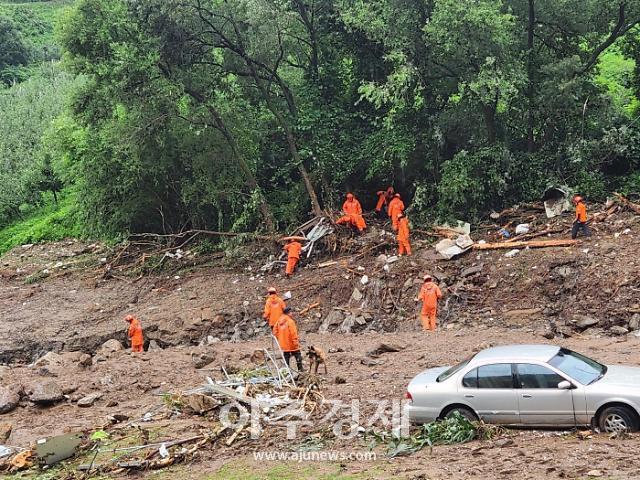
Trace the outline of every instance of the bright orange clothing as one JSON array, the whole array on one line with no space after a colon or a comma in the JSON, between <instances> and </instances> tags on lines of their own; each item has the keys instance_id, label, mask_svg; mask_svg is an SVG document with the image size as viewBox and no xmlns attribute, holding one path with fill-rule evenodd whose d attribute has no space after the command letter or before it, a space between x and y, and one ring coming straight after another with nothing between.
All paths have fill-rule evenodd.
<instances>
[{"instance_id":1,"label":"bright orange clothing","mask_svg":"<svg viewBox=\"0 0 640 480\"><path fill-rule=\"evenodd\" d=\"M300 259L301 249L302 251L302 244L297 241L293 241L284 246L284 250L288 253L288 258L293 258Z\"/></svg>"},{"instance_id":2,"label":"bright orange clothing","mask_svg":"<svg viewBox=\"0 0 640 480\"><path fill-rule=\"evenodd\" d=\"M579 202L576 206L576 220L584 224L587 220L587 215L586 206L583 202Z\"/></svg>"},{"instance_id":3,"label":"bright orange clothing","mask_svg":"<svg viewBox=\"0 0 640 480\"><path fill-rule=\"evenodd\" d=\"M393 231L397 231L398 227L398 219L397 217L399 214L404 212L405 206L401 199L397 197L394 197L389 204L388 211L389 217L391 218Z\"/></svg>"},{"instance_id":4,"label":"bright orange clothing","mask_svg":"<svg viewBox=\"0 0 640 480\"><path fill-rule=\"evenodd\" d=\"M386 203L387 199L387 195L385 191L377 191L378 199L375 209L376 212L381 212L382 208Z\"/></svg>"},{"instance_id":5,"label":"bright orange clothing","mask_svg":"<svg viewBox=\"0 0 640 480\"><path fill-rule=\"evenodd\" d=\"M299 259L294 257L288 257L287 263L285 269L285 274L288 276L292 275L294 272Z\"/></svg>"},{"instance_id":6,"label":"bright orange clothing","mask_svg":"<svg viewBox=\"0 0 640 480\"><path fill-rule=\"evenodd\" d=\"M286 308L285 302L279 297L275 294L270 294L266 300L264 309L263 318L267 320L269 324L272 328L283 313L284 308Z\"/></svg>"},{"instance_id":7,"label":"bright orange clothing","mask_svg":"<svg viewBox=\"0 0 640 480\"><path fill-rule=\"evenodd\" d=\"M422 301L421 319L424 330L435 330L436 326L437 310L437 304L442 295L440 288L433 282L425 282L421 288L418 298Z\"/></svg>"},{"instance_id":8,"label":"bright orange clothing","mask_svg":"<svg viewBox=\"0 0 640 480\"><path fill-rule=\"evenodd\" d=\"M276 323L274 329L274 333L283 352L299 351L300 349L297 327L295 321L288 315L282 314Z\"/></svg>"},{"instance_id":9,"label":"bright orange clothing","mask_svg":"<svg viewBox=\"0 0 640 480\"><path fill-rule=\"evenodd\" d=\"M397 239L399 247L399 255L405 254L411 256L411 248L409 238L410 232L408 220L405 216L399 220L398 225Z\"/></svg>"},{"instance_id":10,"label":"bright orange clothing","mask_svg":"<svg viewBox=\"0 0 640 480\"><path fill-rule=\"evenodd\" d=\"M357 199L353 198L352 199L348 199L343 203L342 209L345 215L339 218L336 222L338 224L350 224L357 228L361 233L366 227L366 223L362 215L362 208L360 203Z\"/></svg>"},{"instance_id":11,"label":"bright orange clothing","mask_svg":"<svg viewBox=\"0 0 640 480\"><path fill-rule=\"evenodd\" d=\"M140 323L138 319L134 318L129 322L128 336L131 342L132 351L137 352L143 352L143 347L144 341L142 328Z\"/></svg>"}]
</instances>

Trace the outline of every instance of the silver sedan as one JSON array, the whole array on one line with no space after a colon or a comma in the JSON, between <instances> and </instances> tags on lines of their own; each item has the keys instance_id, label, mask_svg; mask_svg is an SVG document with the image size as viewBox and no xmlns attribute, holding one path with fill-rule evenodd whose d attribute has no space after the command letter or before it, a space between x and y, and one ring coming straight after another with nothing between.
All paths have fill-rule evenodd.
<instances>
[{"instance_id":1,"label":"silver sedan","mask_svg":"<svg viewBox=\"0 0 640 480\"><path fill-rule=\"evenodd\" d=\"M607 432L634 431L640 429L640 367L605 365L571 350L549 345L513 345L490 348L471 356L455 366L428 369L413 378L408 386L406 397L409 401L406 410L412 423L428 423L458 412L469 419L510 426L563 427L591 426Z\"/></svg>"}]
</instances>

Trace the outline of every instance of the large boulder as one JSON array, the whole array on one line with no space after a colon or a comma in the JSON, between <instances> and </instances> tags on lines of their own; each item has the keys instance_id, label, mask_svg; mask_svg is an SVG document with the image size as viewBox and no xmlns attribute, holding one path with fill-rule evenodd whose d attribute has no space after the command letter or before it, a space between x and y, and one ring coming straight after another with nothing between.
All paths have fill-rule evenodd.
<instances>
[{"instance_id":1,"label":"large boulder","mask_svg":"<svg viewBox=\"0 0 640 480\"><path fill-rule=\"evenodd\" d=\"M35 385L29 399L33 402L40 405L46 405L58 402L64 399L62 388L55 382L49 380L41 382Z\"/></svg>"},{"instance_id":2,"label":"large boulder","mask_svg":"<svg viewBox=\"0 0 640 480\"><path fill-rule=\"evenodd\" d=\"M639 313L635 313L631 318L628 326L630 331L635 331L640 329L640 315Z\"/></svg>"},{"instance_id":3,"label":"large boulder","mask_svg":"<svg viewBox=\"0 0 640 480\"><path fill-rule=\"evenodd\" d=\"M16 408L20 400L20 395L15 391L3 386L0 386L0 414L8 413L9 412Z\"/></svg>"},{"instance_id":4,"label":"large boulder","mask_svg":"<svg viewBox=\"0 0 640 480\"><path fill-rule=\"evenodd\" d=\"M575 324L578 329L580 330L584 330L588 328L596 325L599 323L599 319L597 319L592 317L580 315L581 316L576 316L575 320Z\"/></svg>"},{"instance_id":5,"label":"large boulder","mask_svg":"<svg viewBox=\"0 0 640 480\"><path fill-rule=\"evenodd\" d=\"M109 339L97 350L97 354L104 357L108 357L117 352L124 350L123 346L118 340L114 339Z\"/></svg>"}]
</instances>

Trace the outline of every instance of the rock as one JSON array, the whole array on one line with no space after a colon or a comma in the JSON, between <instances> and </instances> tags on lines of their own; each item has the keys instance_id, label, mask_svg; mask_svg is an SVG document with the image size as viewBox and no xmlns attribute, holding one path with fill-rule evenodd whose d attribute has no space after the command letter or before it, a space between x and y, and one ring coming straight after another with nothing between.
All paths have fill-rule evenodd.
<instances>
[{"instance_id":1,"label":"rock","mask_svg":"<svg viewBox=\"0 0 640 480\"><path fill-rule=\"evenodd\" d=\"M2 443L6 442L9 438L11 434L12 430L12 425L8 423L1 423L0 426L0 443Z\"/></svg>"},{"instance_id":2,"label":"rock","mask_svg":"<svg viewBox=\"0 0 640 480\"><path fill-rule=\"evenodd\" d=\"M374 349L368 352L366 355L373 358L377 358L379 356L384 353L397 352L401 351L404 347L396 345L384 343L381 343Z\"/></svg>"},{"instance_id":3,"label":"rock","mask_svg":"<svg viewBox=\"0 0 640 480\"><path fill-rule=\"evenodd\" d=\"M366 319L362 316L358 316L355 321L356 321L357 324L363 326L361 325L366 325Z\"/></svg>"},{"instance_id":4,"label":"rock","mask_svg":"<svg viewBox=\"0 0 640 480\"><path fill-rule=\"evenodd\" d=\"M101 355L97 355L93 357L92 362L94 365L98 363L104 362L108 359L107 358Z\"/></svg>"},{"instance_id":5,"label":"rock","mask_svg":"<svg viewBox=\"0 0 640 480\"><path fill-rule=\"evenodd\" d=\"M499 439L494 442L493 443L494 446L499 448L503 448L508 446L512 446L515 442L511 439L509 438L505 438L503 439Z\"/></svg>"},{"instance_id":6,"label":"rock","mask_svg":"<svg viewBox=\"0 0 640 480\"><path fill-rule=\"evenodd\" d=\"M477 352L490 348L494 345L492 342L483 342L479 344L473 349L473 352Z\"/></svg>"},{"instance_id":7,"label":"rock","mask_svg":"<svg viewBox=\"0 0 640 480\"><path fill-rule=\"evenodd\" d=\"M385 264L387 261L387 256L384 254L380 254L376 259L376 263L381 264Z\"/></svg>"},{"instance_id":8,"label":"rock","mask_svg":"<svg viewBox=\"0 0 640 480\"><path fill-rule=\"evenodd\" d=\"M215 357L209 353L203 352L204 353L197 354L192 356L192 360L196 369L202 368L214 361Z\"/></svg>"},{"instance_id":9,"label":"rock","mask_svg":"<svg viewBox=\"0 0 640 480\"><path fill-rule=\"evenodd\" d=\"M38 368L46 366L55 365L61 365L63 362L62 357L58 354L54 352L50 351L41 357L32 364L32 368Z\"/></svg>"},{"instance_id":10,"label":"rock","mask_svg":"<svg viewBox=\"0 0 640 480\"><path fill-rule=\"evenodd\" d=\"M149 344L148 351L160 351L164 350L159 346L156 340L151 340Z\"/></svg>"},{"instance_id":11,"label":"rock","mask_svg":"<svg viewBox=\"0 0 640 480\"><path fill-rule=\"evenodd\" d=\"M553 339L555 336L554 332L550 329L547 329L543 331L541 335L545 338L548 339Z\"/></svg>"},{"instance_id":12,"label":"rock","mask_svg":"<svg viewBox=\"0 0 640 480\"><path fill-rule=\"evenodd\" d=\"M351 333L356 323L356 317L352 315L350 315L345 318L343 322L340 326L339 328L339 332L346 333Z\"/></svg>"},{"instance_id":13,"label":"rock","mask_svg":"<svg viewBox=\"0 0 640 480\"><path fill-rule=\"evenodd\" d=\"M388 258L387 256L386 263L389 264L394 263L398 261L399 259L399 257L397 256L389 256Z\"/></svg>"},{"instance_id":14,"label":"rock","mask_svg":"<svg viewBox=\"0 0 640 480\"><path fill-rule=\"evenodd\" d=\"M77 401L77 406L83 408L91 407L98 399L102 397L102 393L97 392L86 396Z\"/></svg>"},{"instance_id":15,"label":"rock","mask_svg":"<svg viewBox=\"0 0 640 480\"><path fill-rule=\"evenodd\" d=\"M588 471L586 475L589 477L601 477L603 476L603 472L599 470L594 470L596 469Z\"/></svg>"},{"instance_id":16,"label":"rock","mask_svg":"<svg viewBox=\"0 0 640 480\"><path fill-rule=\"evenodd\" d=\"M609 330L610 333L614 335L624 335L628 333L630 331L629 330L621 326L612 326Z\"/></svg>"},{"instance_id":17,"label":"rock","mask_svg":"<svg viewBox=\"0 0 640 480\"><path fill-rule=\"evenodd\" d=\"M0 384L5 384L7 383L5 379L10 374L11 370L12 369L8 366L0 365Z\"/></svg>"},{"instance_id":18,"label":"rock","mask_svg":"<svg viewBox=\"0 0 640 480\"><path fill-rule=\"evenodd\" d=\"M331 310L324 320L320 326L318 330L319 333L328 333L331 328L340 325L344 320L344 315L341 311L337 310Z\"/></svg>"},{"instance_id":19,"label":"rock","mask_svg":"<svg viewBox=\"0 0 640 480\"><path fill-rule=\"evenodd\" d=\"M36 404L45 405L55 403L64 399L64 395L60 386L51 380L37 383L29 399Z\"/></svg>"},{"instance_id":20,"label":"rock","mask_svg":"<svg viewBox=\"0 0 640 480\"><path fill-rule=\"evenodd\" d=\"M630 331L635 331L640 329L640 315L639 313L635 313L631 318L629 322L628 327Z\"/></svg>"},{"instance_id":21,"label":"rock","mask_svg":"<svg viewBox=\"0 0 640 480\"><path fill-rule=\"evenodd\" d=\"M111 400L105 406L109 408L118 406L119 403L117 401Z\"/></svg>"},{"instance_id":22,"label":"rock","mask_svg":"<svg viewBox=\"0 0 640 480\"><path fill-rule=\"evenodd\" d=\"M116 352L124 350L123 346L117 339L111 339L107 341L98 349L97 354L98 354L104 357L108 357Z\"/></svg>"},{"instance_id":23,"label":"rock","mask_svg":"<svg viewBox=\"0 0 640 480\"><path fill-rule=\"evenodd\" d=\"M71 385L62 389L63 396L64 395L69 395L75 392L78 388L76 385Z\"/></svg>"},{"instance_id":24,"label":"rock","mask_svg":"<svg viewBox=\"0 0 640 480\"><path fill-rule=\"evenodd\" d=\"M363 298L363 294L362 293L358 288L354 288L351 298L353 300L356 302L360 302Z\"/></svg>"},{"instance_id":25,"label":"rock","mask_svg":"<svg viewBox=\"0 0 640 480\"><path fill-rule=\"evenodd\" d=\"M87 367L91 365L92 365L92 357L89 355L85 353L81 353L79 356L77 363L81 366L83 367Z\"/></svg>"},{"instance_id":26,"label":"rock","mask_svg":"<svg viewBox=\"0 0 640 480\"><path fill-rule=\"evenodd\" d=\"M385 362L382 361L374 360L370 358L365 358L360 361L360 362L362 365L369 366L374 366L381 365Z\"/></svg>"},{"instance_id":27,"label":"rock","mask_svg":"<svg viewBox=\"0 0 640 480\"><path fill-rule=\"evenodd\" d=\"M346 383L346 379L340 376L336 376L334 380L334 383L338 385L339 384L344 384Z\"/></svg>"},{"instance_id":28,"label":"rock","mask_svg":"<svg viewBox=\"0 0 640 480\"><path fill-rule=\"evenodd\" d=\"M599 323L599 320L592 317L584 316L577 316L574 320L577 328L583 330L596 325Z\"/></svg>"},{"instance_id":29,"label":"rock","mask_svg":"<svg viewBox=\"0 0 640 480\"><path fill-rule=\"evenodd\" d=\"M16 408L20 400L20 395L15 391L3 386L0 386L0 414L8 413L9 412Z\"/></svg>"},{"instance_id":30,"label":"rock","mask_svg":"<svg viewBox=\"0 0 640 480\"><path fill-rule=\"evenodd\" d=\"M467 268L462 271L460 275L464 278L469 277L482 272L483 268L483 265L475 265L477 266L472 266Z\"/></svg>"}]
</instances>

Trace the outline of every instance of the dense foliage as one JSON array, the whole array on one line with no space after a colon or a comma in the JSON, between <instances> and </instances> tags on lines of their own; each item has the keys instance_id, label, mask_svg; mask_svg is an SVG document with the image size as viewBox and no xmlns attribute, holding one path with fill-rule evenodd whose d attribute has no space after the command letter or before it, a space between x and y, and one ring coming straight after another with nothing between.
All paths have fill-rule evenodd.
<instances>
[{"instance_id":1,"label":"dense foliage","mask_svg":"<svg viewBox=\"0 0 640 480\"><path fill-rule=\"evenodd\" d=\"M89 233L109 236L134 231L177 231L191 226L236 231L283 228L325 208L339 206L345 191L352 190L371 208L376 190L392 183L411 203L414 222L454 216L469 219L517 201L536 199L549 184L566 184L593 199L603 199L612 188L639 190L640 180L638 101L640 0L514 0L200 0L79 0L60 22L59 37L68 71L85 79L65 95L69 108L63 112L55 108L42 149L26 162L43 166L58 187L73 187L79 197L79 217ZM28 200L26 195L0 208L8 219Z\"/></svg>"}]
</instances>

